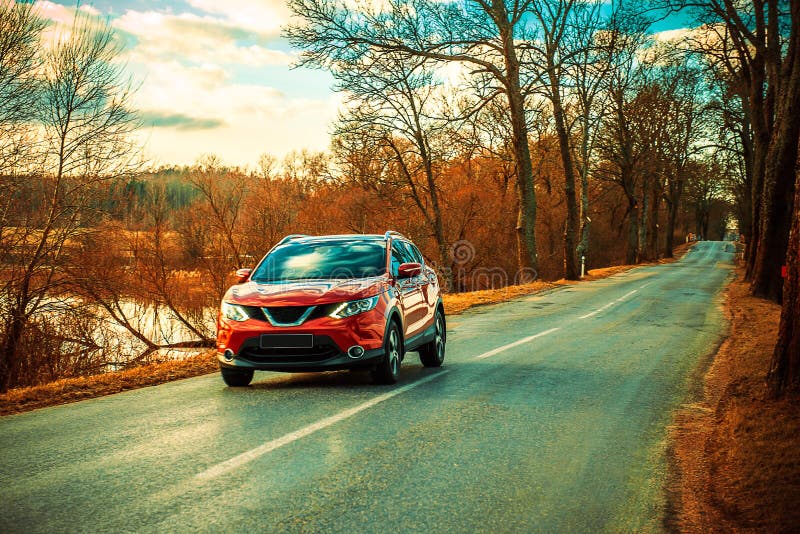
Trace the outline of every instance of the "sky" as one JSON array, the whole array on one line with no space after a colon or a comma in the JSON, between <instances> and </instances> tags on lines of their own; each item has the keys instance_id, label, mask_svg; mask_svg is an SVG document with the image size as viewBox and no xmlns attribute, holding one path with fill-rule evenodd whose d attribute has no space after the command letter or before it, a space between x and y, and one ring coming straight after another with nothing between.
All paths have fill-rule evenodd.
<instances>
[{"instance_id":1,"label":"sky","mask_svg":"<svg viewBox=\"0 0 800 534\"><path fill-rule=\"evenodd\" d=\"M133 102L141 114L143 127L139 133L146 156L153 166L192 164L203 155L214 154L226 164L253 168L264 153L282 157L292 150L325 150L329 147L331 126L342 98L332 91L333 79L328 73L305 68L291 68L298 55L280 35L280 28L289 21L289 12L283 0L94 0L81 3L80 8L109 21L127 43L124 60L137 88ZM77 3L65 0L40 0L35 3L43 16L61 24L71 24ZM655 31L672 30L684 26L686 21L674 16L657 23Z\"/></svg>"},{"instance_id":2,"label":"sky","mask_svg":"<svg viewBox=\"0 0 800 534\"><path fill-rule=\"evenodd\" d=\"M153 165L191 164L204 154L216 154L225 164L254 167L261 154L268 153L280 157L295 149L324 150L328 149L330 124L335 117L340 99L331 89L334 80L329 74L311 69L290 67L298 55L280 35L280 27L289 20L284 0L96 0L82 4L81 9L107 19L128 43L124 60L137 88L133 102L141 114L144 126L139 134L145 147L145 154ZM36 3L42 15L58 23L71 23L76 2L40 0Z\"/></svg>"}]
</instances>

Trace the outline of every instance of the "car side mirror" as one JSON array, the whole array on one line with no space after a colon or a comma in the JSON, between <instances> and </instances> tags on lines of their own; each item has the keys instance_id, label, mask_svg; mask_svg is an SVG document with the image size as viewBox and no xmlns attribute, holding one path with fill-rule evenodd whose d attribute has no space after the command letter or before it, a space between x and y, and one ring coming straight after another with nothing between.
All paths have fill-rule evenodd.
<instances>
[{"instance_id":1,"label":"car side mirror","mask_svg":"<svg viewBox=\"0 0 800 534\"><path fill-rule=\"evenodd\" d=\"M402 263L398 268L398 278L402 279L407 278L411 278L418 275L422 272L422 265L419 263Z\"/></svg>"},{"instance_id":2,"label":"car side mirror","mask_svg":"<svg viewBox=\"0 0 800 534\"><path fill-rule=\"evenodd\" d=\"M252 272L252 269L246 268L238 269L235 274L237 285L248 281Z\"/></svg>"}]
</instances>

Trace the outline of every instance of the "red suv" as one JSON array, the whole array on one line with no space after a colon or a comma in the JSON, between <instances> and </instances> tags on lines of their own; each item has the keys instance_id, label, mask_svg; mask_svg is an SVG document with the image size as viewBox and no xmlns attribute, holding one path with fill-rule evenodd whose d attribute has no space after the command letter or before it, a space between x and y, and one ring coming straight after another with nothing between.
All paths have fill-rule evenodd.
<instances>
[{"instance_id":1,"label":"red suv","mask_svg":"<svg viewBox=\"0 0 800 534\"><path fill-rule=\"evenodd\" d=\"M217 349L222 378L228 386L246 386L251 382L255 370L299 372L351 369L370 369L375 382L390 384L397 382L400 365L406 351L418 351L422 364L428 367L441 367L445 356L446 322L437 275L425 262L417 247L399 233L388 232L384 235L288 236L270 250L255 268L237 270L238 284L228 290L223 299L217 321Z\"/></svg>"}]
</instances>

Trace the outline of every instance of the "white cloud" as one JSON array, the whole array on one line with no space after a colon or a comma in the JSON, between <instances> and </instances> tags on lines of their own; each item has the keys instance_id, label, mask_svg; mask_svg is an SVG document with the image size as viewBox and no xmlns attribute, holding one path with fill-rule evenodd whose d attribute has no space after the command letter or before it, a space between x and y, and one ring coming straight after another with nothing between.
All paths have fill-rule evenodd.
<instances>
[{"instance_id":1,"label":"white cloud","mask_svg":"<svg viewBox=\"0 0 800 534\"><path fill-rule=\"evenodd\" d=\"M46 0L40 0L35 3L35 11L42 17L50 21L50 25L44 31L42 37L42 42L45 47L51 47L62 39L66 39L70 38L72 25L78 12L94 17L99 17L101 13L94 7L87 5L82 5L77 8L65 6L57 3Z\"/></svg>"},{"instance_id":2,"label":"white cloud","mask_svg":"<svg viewBox=\"0 0 800 534\"><path fill-rule=\"evenodd\" d=\"M132 35L139 41L133 52L135 59L146 61L150 59L179 57L194 63L239 64L257 66L281 64L289 64L293 59L291 55L282 51L270 49L258 44L240 44L254 37L249 31L237 26L208 17L202 17L187 13L177 15L152 11L144 12L129 11L113 21L113 26Z\"/></svg>"},{"instance_id":3,"label":"white cloud","mask_svg":"<svg viewBox=\"0 0 800 534\"><path fill-rule=\"evenodd\" d=\"M284 0L187 0L188 4L209 14L220 15L229 23L264 35L274 36L278 34L281 26L289 21L289 11Z\"/></svg>"},{"instance_id":4,"label":"white cloud","mask_svg":"<svg viewBox=\"0 0 800 534\"><path fill-rule=\"evenodd\" d=\"M57 23L67 25L71 24L75 16L76 8L69 7L46 0L36 2L36 11L46 18ZM88 5L81 5L78 9L91 15L97 16L101 13L95 8Z\"/></svg>"},{"instance_id":5,"label":"white cloud","mask_svg":"<svg viewBox=\"0 0 800 534\"><path fill-rule=\"evenodd\" d=\"M677 45L685 45L690 44L694 45L701 44L708 47L718 45L726 34L725 25L721 23L694 27L688 27L658 32L652 35L657 41Z\"/></svg>"},{"instance_id":6,"label":"white cloud","mask_svg":"<svg viewBox=\"0 0 800 534\"><path fill-rule=\"evenodd\" d=\"M161 115L176 122L181 118L197 118L200 124L214 125L207 128L188 128L182 124L164 127L145 127L142 133L147 140L147 152L156 162L188 164L204 153L216 153L226 161L235 164L254 163L260 154L266 152L282 155L296 148L326 149L329 141L326 125L334 118L338 104L338 97L321 100L293 98L267 86L231 83L223 71L216 67L186 67L177 62L150 63L147 82L135 96L135 104L152 116Z\"/></svg>"},{"instance_id":7,"label":"white cloud","mask_svg":"<svg viewBox=\"0 0 800 534\"><path fill-rule=\"evenodd\" d=\"M690 28L681 28L677 29L669 30L658 32L653 35L656 40L668 42L682 41L683 40L692 34L694 30Z\"/></svg>"}]
</instances>

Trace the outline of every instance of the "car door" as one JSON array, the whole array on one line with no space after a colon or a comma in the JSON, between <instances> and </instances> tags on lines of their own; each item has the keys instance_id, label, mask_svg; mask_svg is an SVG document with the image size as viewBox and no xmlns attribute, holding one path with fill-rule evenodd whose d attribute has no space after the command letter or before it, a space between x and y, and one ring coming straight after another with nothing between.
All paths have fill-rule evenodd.
<instances>
[{"instance_id":1,"label":"car door","mask_svg":"<svg viewBox=\"0 0 800 534\"><path fill-rule=\"evenodd\" d=\"M429 327L433 324L435 314L435 310L439 294L438 281L435 272L425 264L424 258L418 248L412 243L406 243L414 262L422 264L423 268L418 277L418 283L423 299L421 308L420 327L423 330Z\"/></svg>"},{"instance_id":2,"label":"car door","mask_svg":"<svg viewBox=\"0 0 800 534\"><path fill-rule=\"evenodd\" d=\"M401 279L397 278L399 264L414 262L413 256L403 241L395 239L392 243L391 265L392 275L395 279L398 292L398 299L402 308L405 327L405 337L409 338L421 333L422 326L421 321L424 317L425 301L419 283L419 277Z\"/></svg>"}]
</instances>

